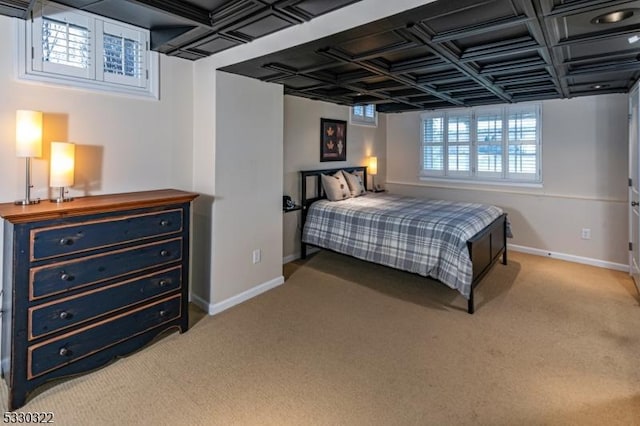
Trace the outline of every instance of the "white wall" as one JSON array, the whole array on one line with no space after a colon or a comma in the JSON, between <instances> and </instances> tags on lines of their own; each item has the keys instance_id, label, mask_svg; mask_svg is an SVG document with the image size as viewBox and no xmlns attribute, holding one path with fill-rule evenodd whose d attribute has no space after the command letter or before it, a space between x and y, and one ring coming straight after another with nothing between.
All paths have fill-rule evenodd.
<instances>
[{"instance_id":1,"label":"white wall","mask_svg":"<svg viewBox=\"0 0 640 426\"><path fill-rule=\"evenodd\" d=\"M0 202L10 202L24 198L24 160L15 157L15 116L18 109L40 110L44 113L43 158L33 160L32 198L49 199L48 174L49 143L53 140L71 141L77 144L76 184L70 189L71 196L93 195L164 188L192 189L193 114L193 62L165 56L160 56L161 100L154 100L18 81L14 76L14 53L17 47L17 26L14 19L0 15L0 123ZM3 227L0 222L0 234Z\"/></svg>"},{"instance_id":2,"label":"white wall","mask_svg":"<svg viewBox=\"0 0 640 426\"><path fill-rule=\"evenodd\" d=\"M515 237L509 243L526 247L618 264L627 264L627 170L628 164L627 95L619 94L543 102L543 188L505 187L485 185L451 185L423 182L418 179L419 112L388 115L387 148L387 186L394 192L410 195L482 202L499 205L508 211ZM591 228L592 240L581 240L581 228Z\"/></svg>"},{"instance_id":3,"label":"white wall","mask_svg":"<svg viewBox=\"0 0 640 426\"><path fill-rule=\"evenodd\" d=\"M283 282L281 261L282 243L281 198L283 150L283 86L220 72L216 73L216 148L214 218L215 237L213 242L214 252L212 302L219 303L259 285ZM252 254L255 249L261 250L261 261L257 265L252 263Z\"/></svg>"},{"instance_id":4,"label":"white wall","mask_svg":"<svg viewBox=\"0 0 640 426\"><path fill-rule=\"evenodd\" d=\"M197 61L195 67L196 80L194 125L196 129L196 142L194 152L194 188L202 194L194 209L194 271L193 300L212 314L220 311L282 283L282 233L281 204L283 148L283 86L216 71L205 61ZM252 258L253 250L260 250L261 260L255 265Z\"/></svg>"},{"instance_id":5,"label":"white wall","mask_svg":"<svg viewBox=\"0 0 640 426\"><path fill-rule=\"evenodd\" d=\"M320 118L330 118L349 121L349 107L292 96L284 96L284 194L291 195L295 202L299 203L301 185L299 171L326 168L336 168L347 165L354 166L366 165L367 156L378 155L379 169L375 182L383 184L385 179L386 133L386 115L379 114L378 128L347 124L347 161L320 163ZM285 262L299 257L300 249L300 211L283 214L284 232L283 236L284 256Z\"/></svg>"},{"instance_id":6,"label":"white wall","mask_svg":"<svg viewBox=\"0 0 640 426\"><path fill-rule=\"evenodd\" d=\"M41 110L44 114L44 137L43 158L33 160L33 197L48 198L48 164L49 144L52 139L78 143L76 183L71 189L71 195L90 195L172 187L190 189L192 185L191 170L193 99L191 62L165 56L160 56L161 88L161 101L89 91L15 80L13 53L17 47L15 19L0 16L0 86L0 168L2 175L0 190L0 203L24 197L24 159L15 158L15 110L20 109Z\"/></svg>"}]
</instances>

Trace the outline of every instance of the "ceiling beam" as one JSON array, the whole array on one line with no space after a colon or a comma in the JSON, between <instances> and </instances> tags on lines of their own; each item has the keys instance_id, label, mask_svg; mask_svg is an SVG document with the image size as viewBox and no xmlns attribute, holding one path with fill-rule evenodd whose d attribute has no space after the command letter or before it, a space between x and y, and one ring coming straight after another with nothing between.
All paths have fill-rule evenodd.
<instances>
[{"instance_id":1,"label":"ceiling beam","mask_svg":"<svg viewBox=\"0 0 640 426\"><path fill-rule=\"evenodd\" d=\"M441 57L433 55L435 56L430 57L394 62L389 68L392 73L406 73L415 72L436 71L445 68L449 68L450 64L442 59Z\"/></svg>"},{"instance_id":2,"label":"ceiling beam","mask_svg":"<svg viewBox=\"0 0 640 426\"><path fill-rule=\"evenodd\" d=\"M205 9L187 2L180 2L168 0L126 0L132 3L137 3L164 13L166 13L193 23L210 28L212 27L212 25L209 11Z\"/></svg>"},{"instance_id":3,"label":"ceiling beam","mask_svg":"<svg viewBox=\"0 0 640 426\"><path fill-rule=\"evenodd\" d=\"M278 71L285 74L300 76L322 83L326 83L341 87L359 94L365 94L380 99L398 101L397 99L393 98L386 93L382 92L368 90L363 84L363 86L347 84L339 84L335 77L326 76L319 73L303 74L299 72L299 71L281 64L272 63L270 64L266 64L262 67L272 70ZM422 105L411 102L405 101L399 101L411 106L420 108ZM351 103L353 106L353 101Z\"/></svg>"},{"instance_id":4,"label":"ceiling beam","mask_svg":"<svg viewBox=\"0 0 640 426\"><path fill-rule=\"evenodd\" d=\"M431 41L434 43L442 43L453 40L457 40L464 38L501 30L524 24L531 19L523 14L518 16L503 18L475 25L465 26L464 28L443 32L433 36Z\"/></svg>"},{"instance_id":5,"label":"ceiling beam","mask_svg":"<svg viewBox=\"0 0 640 426\"><path fill-rule=\"evenodd\" d=\"M529 37L522 37L515 40L511 40L477 47L472 50L466 49L459 58L463 62L489 60L512 55L538 51L541 47L536 41Z\"/></svg>"},{"instance_id":6,"label":"ceiling beam","mask_svg":"<svg viewBox=\"0 0 640 426\"><path fill-rule=\"evenodd\" d=\"M545 15L551 17L562 17L577 13L582 13L600 9L606 6L618 6L629 5L637 2L637 0L612 1L610 0L584 0L576 2L554 4L551 11Z\"/></svg>"},{"instance_id":7,"label":"ceiling beam","mask_svg":"<svg viewBox=\"0 0 640 426\"><path fill-rule=\"evenodd\" d=\"M375 64L371 61L358 61L354 60L345 53L338 50L338 49L329 47L317 51L318 54L349 64L353 64L377 74L399 82L403 84L434 96L446 101L454 105L463 106L463 103L447 95L442 94L428 86L419 84L411 78L394 74L388 70L379 65Z\"/></svg>"},{"instance_id":8,"label":"ceiling beam","mask_svg":"<svg viewBox=\"0 0 640 426\"><path fill-rule=\"evenodd\" d=\"M546 68L549 65L541 57L537 56L538 57L533 57L514 60L494 63L485 66L480 69L480 74L484 75L508 72L517 72L521 70Z\"/></svg>"},{"instance_id":9,"label":"ceiling beam","mask_svg":"<svg viewBox=\"0 0 640 426\"><path fill-rule=\"evenodd\" d=\"M599 74L609 72L619 72L640 70L640 61L634 58L634 59L623 61L612 61L604 63L600 63L587 66L582 66L578 68L569 70L566 75L567 78L578 75L589 74Z\"/></svg>"},{"instance_id":10,"label":"ceiling beam","mask_svg":"<svg viewBox=\"0 0 640 426\"><path fill-rule=\"evenodd\" d=\"M494 87L491 80L481 75L472 65L460 62L459 56L452 52L447 48L440 44L434 44L432 41L432 36L423 24L415 24L407 26L406 31L419 41L430 48L433 53L441 57L459 71L482 86L486 88L495 95L506 102L511 102L511 96L498 87Z\"/></svg>"}]
</instances>

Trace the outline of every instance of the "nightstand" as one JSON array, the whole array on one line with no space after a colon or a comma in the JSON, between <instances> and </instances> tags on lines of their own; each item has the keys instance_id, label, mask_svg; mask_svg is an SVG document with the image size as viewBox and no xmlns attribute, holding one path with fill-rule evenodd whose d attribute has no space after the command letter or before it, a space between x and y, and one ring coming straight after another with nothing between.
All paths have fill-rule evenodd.
<instances>
[{"instance_id":1,"label":"nightstand","mask_svg":"<svg viewBox=\"0 0 640 426\"><path fill-rule=\"evenodd\" d=\"M294 211L301 210L302 206L297 204L290 208L283 208L283 212L286 213Z\"/></svg>"}]
</instances>

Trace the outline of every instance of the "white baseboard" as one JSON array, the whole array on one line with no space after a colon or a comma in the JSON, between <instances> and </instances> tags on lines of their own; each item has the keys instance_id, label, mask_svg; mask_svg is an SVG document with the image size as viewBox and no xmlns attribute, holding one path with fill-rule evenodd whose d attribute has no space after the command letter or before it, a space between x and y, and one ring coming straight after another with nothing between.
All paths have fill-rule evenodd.
<instances>
[{"instance_id":1,"label":"white baseboard","mask_svg":"<svg viewBox=\"0 0 640 426\"><path fill-rule=\"evenodd\" d=\"M284 276L279 276L267 282L256 286L237 295L231 297L221 302L211 304L202 298L194 294L192 297L193 303L205 311L210 315L215 315L223 311L250 299L276 287L284 283Z\"/></svg>"},{"instance_id":2,"label":"white baseboard","mask_svg":"<svg viewBox=\"0 0 640 426\"><path fill-rule=\"evenodd\" d=\"M194 304L204 311L209 313L209 303L204 299L197 295L192 293L191 295L190 293L190 302Z\"/></svg>"},{"instance_id":3,"label":"white baseboard","mask_svg":"<svg viewBox=\"0 0 640 426\"><path fill-rule=\"evenodd\" d=\"M577 263L585 264L598 267L626 272L629 272L629 266L625 264L621 264L613 262L567 254L539 249L520 245L508 244L508 250L546 257ZM285 264L296 260L300 258L300 252L283 258L283 264ZM308 254L314 253L320 250L319 248L308 248Z\"/></svg>"},{"instance_id":4,"label":"white baseboard","mask_svg":"<svg viewBox=\"0 0 640 426\"><path fill-rule=\"evenodd\" d=\"M283 264L286 264L299 259L300 257L300 253L296 253L291 255L283 257Z\"/></svg>"},{"instance_id":5,"label":"white baseboard","mask_svg":"<svg viewBox=\"0 0 640 426\"><path fill-rule=\"evenodd\" d=\"M286 264L293 261L297 260L301 258L301 256L300 252L298 252L291 255L283 257L283 264ZM309 247L307 250L307 255L320 251L320 249L316 247Z\"/></svg>"},{"instance_id":6,"label":"white baseboard","mask_svg":"<svg viewBox=\"0 0 640 426\"><path fill-rule=\"evenodd\" d=\"M629 265L622 264L596 259L578 256L562 253L550 251L512 244L507 245L508 250L557 259L577 263L585 264L598 267L615 270L626 272L629 272Z\"/></svg>"}]
</instances>

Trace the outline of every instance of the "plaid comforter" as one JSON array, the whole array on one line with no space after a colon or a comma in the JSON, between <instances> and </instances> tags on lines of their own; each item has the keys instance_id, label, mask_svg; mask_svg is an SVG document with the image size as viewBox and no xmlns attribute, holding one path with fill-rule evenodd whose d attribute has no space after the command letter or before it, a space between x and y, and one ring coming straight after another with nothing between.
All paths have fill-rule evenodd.
<instances>
[{"instance_id":1,"label":"plaid comforter","mask_svg":"<svg viewBox=\"0 0 640 426\"><path fill-rule=\"evenodd\" d=\"M303 231L303 242L329 249L368 261L434 278L457 290L465 297L469 297L472 280L472 265L465 242L501 215L503 210L494 206L470 203L419 199L387 194L370 194L335 202L320 200L310 205Z\"/></svg>"}]
</instances>

